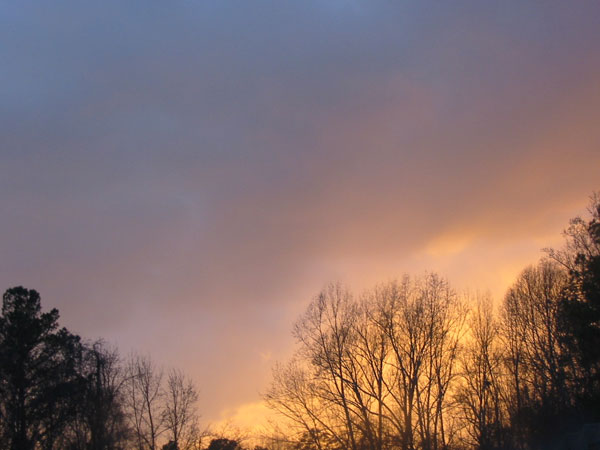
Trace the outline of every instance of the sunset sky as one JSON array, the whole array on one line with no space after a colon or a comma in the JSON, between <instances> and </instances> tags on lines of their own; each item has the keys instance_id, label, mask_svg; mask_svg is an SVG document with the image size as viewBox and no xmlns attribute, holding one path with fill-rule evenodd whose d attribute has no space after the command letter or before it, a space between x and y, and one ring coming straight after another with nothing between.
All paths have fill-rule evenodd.
<instances>
[{"instance_id":1,"label":"sunset sky","mask_svg":"<svg viewBox=\"0 0 600 450\"><path fill-rule=\"evenodd\" d=\"M179 367L193 377L200 389L200 410L206 423L232 418L242 424L259 416L260 392L267 388L272 364L293 352L292 324L315 294L329 281L342 281L356 290L409 273L440 272L458 289L489 290L498 301L519 271L539 258L543 247L557 246L569 218L584 213L589 194L600 188L600 1L542 1L454 2L326 0L220 1L188 0L0 1L0 290L19 285L40 291L44 308L58 307L63 325L88 339L105 338L126 354L133 349L148 354L167 367Z\"/></svg>"}]
</instances>

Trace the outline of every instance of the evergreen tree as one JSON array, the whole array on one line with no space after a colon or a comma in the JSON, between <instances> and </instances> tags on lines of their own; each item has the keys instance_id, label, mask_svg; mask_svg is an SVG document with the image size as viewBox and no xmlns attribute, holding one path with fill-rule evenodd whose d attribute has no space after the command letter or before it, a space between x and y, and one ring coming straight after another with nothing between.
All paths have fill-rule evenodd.
<instances>
[{"instance_id":1,"label":"evergreen tree","mask_svg":"<svg viewBox=\"0 0 600 450\"><path fill-rule=\"evenodd\" d=\"M81 350L80 339L64 328L58 329L58 311L54 309L42 314L39 294L34 290L17 287L6 291L3 297L2 314L0 318L0 419L3 423L1 441L5 448L12 450L52 449L68 422L76 414L76 399L82 387L82 382L75 369Z\"/></svg>"}]
</instances>

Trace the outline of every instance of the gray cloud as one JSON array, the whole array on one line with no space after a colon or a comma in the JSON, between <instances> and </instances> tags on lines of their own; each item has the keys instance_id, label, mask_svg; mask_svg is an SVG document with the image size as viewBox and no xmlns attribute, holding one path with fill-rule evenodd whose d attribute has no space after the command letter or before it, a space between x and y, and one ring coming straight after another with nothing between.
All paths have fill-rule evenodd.
<instances>
[{"instance_id":1,"label":"gray cloud","mask_svg":"<svg viewBox=\"0 0 600 450\"><path fill-rule=\"evenodd\" d=\"M203 388L204 416L214 419L222 409L255 399L269 371L260 353L286 354L291 343L288 330L295 313L326 282L334 278L370 280L426 265L462 275L460 282L483 274L473 267L486 260L491 274L536 257L539 236L558 235L563 219L579 211L597 184L600 135L595 119L600 106L597 6L549 2L533 7L514 1L492 6L470 1L432 6L421 3L311 1L299 2L54 2L0 3L0 203L3 212L0 224L0 282L5 288L18 283L41 290L46 306L59 306L66 325L85 336L117 339L123 348L153 352L159 360L190 370Z\"/></svg>"}]
</instances>

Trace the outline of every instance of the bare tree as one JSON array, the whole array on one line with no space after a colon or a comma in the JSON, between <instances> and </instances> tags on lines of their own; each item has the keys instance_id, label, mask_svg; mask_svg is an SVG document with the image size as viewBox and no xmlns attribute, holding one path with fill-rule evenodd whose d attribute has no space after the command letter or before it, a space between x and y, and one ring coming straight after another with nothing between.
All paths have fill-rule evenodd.
<instances>
[{"instance_id":1,"label":"bare tree","mask_svg":"<svg viewBox=\"0 0 600 450\"><path fill-rule=\"evenodd\" d=\"M164 404L163 419L165 428L169 439L177 450L191 450L196 440L198 432L198 419L196 405L198 398L198 393L191 379L187 378L181 371L173 370L169 374L167 380L164 398Z\"/></svg>"},{"instance_id":2,"label":"bare tree","mask_svg":"<svg viewBox=\"0 0 600 450\"><path fill-rule=\"evenodd\" d=\"M334 437L339 440L341 445L348 449L357 450L358 442L357 412L352 397L354 390L348 372L348 357L351 353L354 336L355 306L350 293L339 284L331 284L325 288L309 306L306 312L295 325L294 334L301 345L301 354L313 365L318 382L316 386L321 403L326 404L330 416L334 416L338 424L331 423L330 427L334 433Z\"/></svg>"},{"instance_id":3,"label":"bare tree","mask_svg":"<svg viewBox=\"0 0 600 450\"><path fill-rule=\"evenodd\" d=\"M163 371L155 365L150 358L137 355L133 355L129 360L127 370L128 375L127 392L127 401L131 425L134 435L135 445L138 450L157 450L159 444L158 440L160 435L165 431L164 422L165 415L163 407L164 391L162 385Z\"/></svg>"},{"instance_id":4,"label":"bare tree","mask_svg":"<svg viewBox=\"0 0 600 450\"><path fill-rule=\"evenodd\" d=\"M510 392L509 405L515 434L529 434L542 432L542 423L546 427L552 427L550 417L556 417L560 409L567 406L569 389L568 380L562 363L563 353L559 336L559 306L561 295L567 283L567 274L557 264L543 259L538 265L525 268L506 295L503 308L503 333L507 351L507 368L510 375ZM529 427L529 431L522 428Z\"/></svg>"},{"instance_id":5,"label":"bare tree","mask_svg":"<svg viewBox=\"0 0 600 450\"><path fill-rule=\"evenodd\" d=\"M449 387L455 376L455 365L462 327L463 311L456 295L445 280L434 274L429 274L423 278L414 280L406 276L399 282L389 282L379 304L380 311L377 323L386 333L391 351L391 356L387 361L389 375L383 378L390 397L385 404L391 424L401 438L399 444L403 449L412 450L417 446L435 449L439 446L445 447L449 436L444 415Z\"/></svg>"},{"instance_id":6,"label":"bare tree","mask_svg":"<svg viewBox=\"0 0 600 450\"><path fill-rule=\"evenodd\" d=\"M340 433L336 414L328 407L328 403L318 396L322 389L318 387L318 383L310 369L303 367L301 362L293 360L284 365L278 364L273 368L273 378L270 388L264 396L267 405L286 419L287 439L293 441L309 440L317 450L327 450L329 441L336 441L339 445L343 445L344 439Z\"/></svg>"},{"instance_id":7,"label":"bare tree","mask_svg":"<svg viewBox=\"0 0 600 450\"><path fill-rule=\"evenodd\" d=\"M460 341L464 331L464 321L466 310L457 295L446 280L434 274L429 274L422 279L417 281L419 299L423 309L423 323L426 333L425 357L422 376L420 378L417 398L418 426L420 438L420 444L422 448L435 450L446 447L448 440L447 426L445 414L447 407L447 393L456 376L456 365Z\"/></svg>"},{"instance_id":8,"label":"bare tree","mask_svg":"<svg viewBox=\"0 0 600 450\"><path fill-rule=\"evenodd\" d=\"M486 450L497 448L503 444L502 430L505 425L502 391L503 382L502 377L502 354L499 345L500 332L499 325L494 317L492 301L489 295L483 296L479 295L476 299L468 324L468 334L465 339L465 345L460 357L461 375L461 384L456 390L456 398L462 418L466 422L467 442L471 445L481 450Z\"/></svg>"},{"instance_id":9,"label":"bare tree","mask_svg":"<svg viewBox=\"0 0 600 450\"><path fill-rule=\"evenodd\" d=\"M106 346L101 340L83 348L82 366L78 370L85 381L85 385L77 419L71 423L71 447L76 448L98 450L114 449L123 448L129 436L129 430L126 423L124 399L126 376L123 370L117 350Z\"/></svg>"},{"instance_id":10,"label":"bare tree","mask_svg":"<svg viewBox=\"0 0 600 450\"><path fill-rule=\"evenodd\" d=\"M387 388L386 377L391 348L385 329L379 326L383 320L380 304L384 301L387 291L386 286L382 285L366 292L357 308L357 318L355 329L356 338L350 356L352 381L358 393L357 397L363 421L363 432L370 447L377 450L381 450L387 447L386 400L390 393Z\"/></svg>"},{"instance_id":11,"label":"bare tree","mask_svg":"<svg viewBox=\"0 0 600 450\"><path fill-rule=\"evenodd\" d=\"M392 448L412 449L417 446L434 449L446 447L451 435L447 429L448 392L456 376L455 371L464 314L459 300L446 281L433 274L413 281L407 276L399 283L393 282L382 285L364 294L360 302L354 301L350 293L339 285L330 285L319 294L295 326L294 333L300 345L296 361L276 368L271 388L265 397L268 404L296 425L296 436L301 436L301 442L311 441L315 448L322 450L333 448L382 450Z\"/></svg>"}]
</instances>

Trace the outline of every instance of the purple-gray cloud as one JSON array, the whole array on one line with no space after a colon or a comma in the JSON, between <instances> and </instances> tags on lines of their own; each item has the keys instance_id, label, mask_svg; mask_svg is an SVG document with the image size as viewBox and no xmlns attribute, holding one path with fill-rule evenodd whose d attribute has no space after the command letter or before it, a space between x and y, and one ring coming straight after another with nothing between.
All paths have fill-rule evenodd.
<instances>
[{"instance_id":1,"label":"purple-gray cloud","mask_svg":"<svg viewBox=\"0 0 600 450\"><path fill-rule=\"evenodd\" d=\"M138 1L123 2L0 2L0 253L0 286L22 285L40 290L45 307L59 307L66 326L87 337L114 340L123 348L152 352L161 363L183 366L201 385L204 416L215 419L221 410L255 400L270 372L264 354L282 355L290 351L290 321L321 285L335 278L365 283L407 270L439 269L457 277L459 285L492 282L496 294L520 264L534 261L545 238L557 236L566 219L581 210L598 181L600 130L596 123L600 104L600 6L596 3L545 2L541 4L460 2L449 4L317 1L290 2Z\"/></svg>"}]
</instances>

